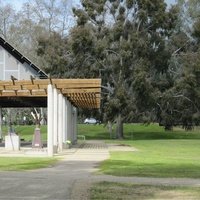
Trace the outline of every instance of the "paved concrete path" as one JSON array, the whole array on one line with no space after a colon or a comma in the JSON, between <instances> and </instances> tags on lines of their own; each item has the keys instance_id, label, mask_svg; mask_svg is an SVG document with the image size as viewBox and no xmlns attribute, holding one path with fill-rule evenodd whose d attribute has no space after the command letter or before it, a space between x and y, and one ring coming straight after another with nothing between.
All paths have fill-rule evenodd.
<instances>
[{"instance_id":1,"label":"paved concrete path","mask_svg":"<svg viewBox=\"0 0 200 200\"><path fill-rule=\"evenodd\" d=\"M200 187L200 179L155 178L126 177L119 177L104 175L94 175L93 173L97 168L99 162L108 158L109 158L109 151L122 150L135 150L133 149L126 149L129 147L117 147L110 145L109 147L104 143L100 141L89 141L80 149L73 148L63 152L63 160L61 161L55 166L38 170L19 172L0 172L0 200L12 200L16 199L25 200L42 200L46 199L51 200L88 200L88 190L92 183L102 181L121 182L125 182L137 184L164 185L196 186Z\"/></svg>"},{"instance_id":2,"label":"paved concrete path","mask_svg":"<svg viewBox=\"0 0 200 200\"><path fill-rule=\"evenodd\" d=\"M107 146L103 142L99 141L91 141L86 143L86 145L79 149L73 149L68 150L63 153L63 160L61 161L55 166L38 170L29 171L21 172L0 172L0 199L5 200L12 200L16 199L25 200L41 200L45 199L52 200L62 200L71 199L71 190L74 184L82 180L90 180L93 172L98 162L108 158L109 154Z\"/></svg>"}]
</instances>

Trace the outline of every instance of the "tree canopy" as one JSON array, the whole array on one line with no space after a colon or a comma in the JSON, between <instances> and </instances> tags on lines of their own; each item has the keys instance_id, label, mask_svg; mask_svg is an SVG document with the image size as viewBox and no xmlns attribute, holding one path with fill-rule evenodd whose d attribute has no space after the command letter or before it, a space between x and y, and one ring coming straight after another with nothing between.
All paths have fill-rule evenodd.
<instances>
[{"instance_id":1,"label":"tree canopy","mask_svg":"<svg viewBox=\"0 0 200 200\"><path fill-rule=\"evenodd\" d=\"M122 125L124 121L132 121L138 119L147 119L155 106L156 100L160 90L159 84L152 84L157 81L159 76L165 74L168 69L168 63L171 57L171 53L167 46L167 40L173 32L176 23L176 9L174 8L167 10L167 6L164 1L156 0L158 1L95 1L88 0L82 2L83 9L73 9L74 13L77 18L77 24L70 33L69 41L71 56L75 58L73 64L76 76L81 72L81 76L96 76L100 73L103 80L103 89L106 94L104 100L105 107L103 108L104 118L106 121L117 122L117 138L123 137L123 130ZM83 67L81 71L80 67Z\"/></svg>"},{"instance_id":2,"label":"tree canopy","mask_svg":"<svg viewBox=\"0 0 200 200\"><path fill-rule=\"evenodd\" d=\"M198 102L200 97L199 91L200 73L199 45L200 41L200 20L199 15L200 3L196 0L179 0L176 5L168 7L164 0L81 0L81 6L76 6L72 9L73 5L69 1L47 0L42 1L34 0L33 3L26 3L19 12L15 12L12 6L0 6L0 13L1 21L0 28L1 34L10 40L38 64L50 75L56 77L91 78L102 77L102 101L101 116L105 122L117 123L116 138L123 138L123 122L158 122L167 129L171 129L174 125L181 124L187 129L199 124L200 120L200 115ZM74 23L69 23L73 14L75 18Z\"/></svg>"}]
</instances>

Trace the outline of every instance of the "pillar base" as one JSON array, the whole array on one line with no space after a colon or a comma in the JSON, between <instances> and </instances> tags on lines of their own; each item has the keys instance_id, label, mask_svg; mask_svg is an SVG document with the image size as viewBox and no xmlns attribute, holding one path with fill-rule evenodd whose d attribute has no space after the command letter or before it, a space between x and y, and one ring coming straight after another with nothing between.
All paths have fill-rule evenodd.
<instances>
[{"instance_id":1,"label":"pillar base","mask_svg":"<svg viewBox=\"0 0 200 200\"><path fill-rule=\"evenodd\" d=\"M10 134L6 136L5 137L5 148L6 150L19 151L20 149L20 137L18 135L14 134Z\"/></svg>"}]
</instances>

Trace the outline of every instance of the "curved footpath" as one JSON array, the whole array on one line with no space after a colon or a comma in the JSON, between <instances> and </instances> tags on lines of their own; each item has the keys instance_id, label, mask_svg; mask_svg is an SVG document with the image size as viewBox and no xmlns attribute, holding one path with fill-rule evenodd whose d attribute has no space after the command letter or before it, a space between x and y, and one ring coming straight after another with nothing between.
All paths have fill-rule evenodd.
<instances>
[{"instance_id":1,"label":"curved footpath","mask_svg":"<svg viewBox=\"0 0 200 200\"><path fill-rule=\"evenodd\" d=\"M1 182L0 189L0 199L7 200L12 200L16 199L25 200L41 200L45 199L52 200L64 200L68 199L77 200L85 200L89 199L88 194L88 190L92 183L102 181L119 182L139 184L160 185L168 185L191 186L200 186L200 179L171 178L160 178L126 177L118 177L106 175L94 175L94 173L97 169L98 163L103 160L109 158L109 150L126 150L124 151L134 150L127 147L120 147L112 146L107 148L106 144L101 141L89 141L81 148L73 148L63 152L63 160L61 161L55 166L47 168L36 170L20 172L0 172L0 178Z\"/></svg>"}]
</instances>

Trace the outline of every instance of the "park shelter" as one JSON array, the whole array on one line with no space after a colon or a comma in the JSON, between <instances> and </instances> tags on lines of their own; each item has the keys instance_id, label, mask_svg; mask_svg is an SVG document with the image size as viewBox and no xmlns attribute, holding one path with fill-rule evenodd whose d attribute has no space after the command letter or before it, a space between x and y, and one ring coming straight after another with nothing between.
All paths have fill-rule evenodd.
<instances>
[{"instance_id":1,"label":"park shelter","mask_svg":"<svg viewBox=\"0 0 200 200\"><path fill-rule=\"evenodd\" d=\"M48 75L32 62L25 56L22 54L14 47L7 41L4 38L0 37L0 80L11 80L12 76L12 79L23 80L27 80L31 78L29 77L32 77L36 79L43 79L48 78ZM2 120L1 116L2 110L1 105L0 108L0 138L2 138L2 133L1 126ZM43 113L43 109L41 108L42 113Z\"/></svg>"},{"instance_id":2,"label":"park shelter","mask_svg":"<svg viewBox=\"0 0 200 200\"><path fill-rule=\"evenodd\" d=\"M43 79L48 78L48 75L32 62L25 56L22 54L13 46L7 41L4 38L0 37L0 80L11 80L11 77L14 81L15 79L20 80L27 80L31 78L29 77L36 79ZM2 140L2 131L1 127L2 123L2 108L0 104L0 137ZM12 107L18 107L18 103L14 104L14 102L12 102ZM44 111L42 107L40 108L41 112L42 116L43 116ZM9 118L11 118L12 112L11 114L11 110L9 110ZM44 119L43 117L43 121L44 123ZM29 107L31 106L26 106Z\"/></svg>"},{"instance_id":3,"label":"park shelter","mask_svg":"<svg viewBox=\"0 0 200 200\"><path fill-rule=\"evenodd\" d=\"M76 128L77 120L77 108L90 109L96 109L100 108L101 80L102 79L37 79L31 78L30 80L17 80L13 79L8 81L0 81L0 107L47 107L48 118L47 129L47 147L48 155L52 157L54 153L62 152L63 148L67 139L76 143L77 137L77 132Z\"/></svg>"},{"instance_id":4,"label":"park shelter","mask_svg":"<svg viewBox=\"0 0 200 200\"><path fill-rule=\"evenodd\" d=\"M57 152L62 151L64 144L67 140L74 142L76 141L76 122L77 108L90 109L98 109L100 106L100 91L101 79L48 79L48 75L21 53L8 42L0 36L0 117L1 115L1 108L34 107L48 107L48 155L51 156ZM0 118L0 124L1 122L1 116Z\"/></svg>"}]
</instances>

